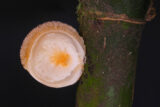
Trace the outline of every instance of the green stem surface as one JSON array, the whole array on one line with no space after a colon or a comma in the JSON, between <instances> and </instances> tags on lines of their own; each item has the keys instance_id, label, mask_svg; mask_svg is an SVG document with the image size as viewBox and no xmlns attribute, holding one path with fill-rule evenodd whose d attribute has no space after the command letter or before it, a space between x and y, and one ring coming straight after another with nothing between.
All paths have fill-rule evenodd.
<instances>
[{"instance_id":1,"label":"green stem surface","mask_svg":"<svg viewBox=\"0 0 160 107\"><path fill-rule=\"evenodd\" d=\"M79 107L131 107L133 99L134 91L134 86L136 67L137 57L137 53L141 36L141 33L143 29L144 25L140 24L134 24L121 21L115 21L105 20L107 21L98 20L99 17L105 17L109 15L106 13L124 14L130 18L137 20L144 20L145 15L149 4L149 0L80 0L77 8L78 20L80 24L80 32L84 39L86 47L87 60L85 66L84 72L82 76L78 87L77 94L77 99L76 106ZM97 14L98 11L102 14Z\"/></svg>"}]
</instances>

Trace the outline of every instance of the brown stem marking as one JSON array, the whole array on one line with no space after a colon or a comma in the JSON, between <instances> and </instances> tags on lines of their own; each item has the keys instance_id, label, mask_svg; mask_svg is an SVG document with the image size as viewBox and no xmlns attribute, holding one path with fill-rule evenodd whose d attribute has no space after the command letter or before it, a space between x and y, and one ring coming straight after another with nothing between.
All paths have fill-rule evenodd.
<instances>
[{"instance_id":1,"label":"brown stem marking","mask_svg":"<svg viewBox=\"0 0 160 107\"><path fill-rule=\"evenodd\" d=\"M98 20L107 21L105 20L116 21L121 21L135 24L145 24L147 22L145 21L139 21L131 19L117 18L107 17L103 17L101 18L97 18Z\"/></svg>"}]
</instances>

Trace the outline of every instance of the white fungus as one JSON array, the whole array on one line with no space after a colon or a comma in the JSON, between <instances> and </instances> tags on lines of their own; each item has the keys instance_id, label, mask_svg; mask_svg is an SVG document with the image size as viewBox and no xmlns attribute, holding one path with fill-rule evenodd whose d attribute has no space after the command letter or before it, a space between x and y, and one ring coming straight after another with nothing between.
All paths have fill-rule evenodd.
<instances>
[{"instance_id":1,"label":"white fungus","mask_svg":"<svg viewBox=\"0 0 160 107\"><path fill-rule=\"evenodd\" d=\"M85 56L85 47L83 39L79 35L75 29L68 25L60 22L56 22L52 21L53 22L48 22L41 25L40 25L34 29L28 34L23 42L20 53L21 60L22 64L27 71L31 74L31 76L41 83L50 87L58 88L68 86L73 84L77 82L79 79L83 71L84 62Z\"/></svg>"}]
</instances>

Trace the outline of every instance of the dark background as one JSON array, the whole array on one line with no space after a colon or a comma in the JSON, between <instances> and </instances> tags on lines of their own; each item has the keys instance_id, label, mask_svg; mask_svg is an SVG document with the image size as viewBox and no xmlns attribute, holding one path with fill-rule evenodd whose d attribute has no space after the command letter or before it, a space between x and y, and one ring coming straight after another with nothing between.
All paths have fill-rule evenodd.
<instances>
[{"instance_id":1,"label":"dark background","mask_svg":"<svg viewBox=\"0 0 160 107\"><path fill-rule=\"evenodd\" d=\"M41 84L36 81L25 71L20 63L19 53L20 47L24 38L31 29L44 22L49 21L55 20L64 22L71 25L78 30L78 24L75 13L78 2L77 0L66 0L62 1L60 0L56 0L51 2L45 1L41 2L41 1L36 2L19 0L13 1L8 1L10 0L0 3L0 58L1 67L0 72L0 107L65 107L75 107L75 96L77 84L64 88L59 89L49 88ZM160 4L159 0L157 0L155 4L157 11L157 15L153 21L147 23L142 34L142 37L139 50L136 78L135 94L133 107L160 107L160 36Z\"/></svg>"}]
</instances>

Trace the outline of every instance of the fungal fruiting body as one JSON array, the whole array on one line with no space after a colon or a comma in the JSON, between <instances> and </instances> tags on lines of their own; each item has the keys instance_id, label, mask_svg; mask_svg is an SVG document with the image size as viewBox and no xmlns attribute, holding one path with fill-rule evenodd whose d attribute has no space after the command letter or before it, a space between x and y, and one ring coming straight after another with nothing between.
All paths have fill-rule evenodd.
<instances>
[{"instance_id":1,"label":"fungal fruiting body","mask_svg":"<svg viewBox=\"0 0 160 107\"><path fill-rule=\"evenodd\" d=\"M79 79L83 71L84 62L85 56L85 47L83 39L82 39L74 28L66 24L59 22L51 21L53 22L47 22L43 24L40 25L32 30L25 38L21 47L20 54L21 62L23 66L31 75L34 78L41 83L47 86L57 88L68 86L73 84L77 82Z\"/></svg>"}]
</instances>

